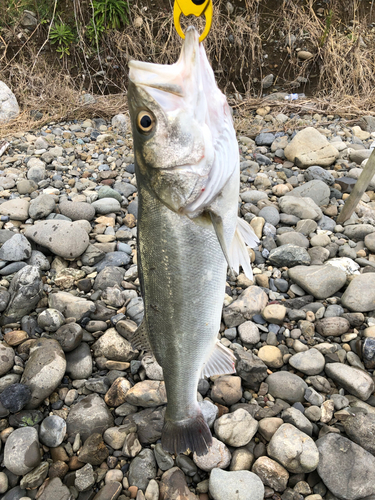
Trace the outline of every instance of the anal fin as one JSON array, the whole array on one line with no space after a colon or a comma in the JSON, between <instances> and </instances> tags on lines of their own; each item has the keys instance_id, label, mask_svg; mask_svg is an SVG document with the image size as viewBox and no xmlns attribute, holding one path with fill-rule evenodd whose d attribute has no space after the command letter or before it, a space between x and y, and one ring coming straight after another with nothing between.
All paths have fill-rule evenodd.
<instances>
[{"instance_id":1,"label":"anal fin","mask_svg":"<svg viewBox=\"0 0 375 500\"><path fill-rule=\"evenodd\" d=\"M235 367L236 358L231 350L227 348L220 342L216 341L215 345L208 359L203 366L201 374L202 378L204 376L209 377L215 375L230 374L236 372Z\"/></svg>"},{"instance_id":2,"label":"anal fin","mask_svg":"<svg viewBox=\"0 0 375 500\"><path fill-rule=\"evenodd\" d=\"M129 341L135 349L152 352L151 343L150 345L145 319L143 319L141 323L135 332L129 335Z\"/></svg>"}]
</instances>

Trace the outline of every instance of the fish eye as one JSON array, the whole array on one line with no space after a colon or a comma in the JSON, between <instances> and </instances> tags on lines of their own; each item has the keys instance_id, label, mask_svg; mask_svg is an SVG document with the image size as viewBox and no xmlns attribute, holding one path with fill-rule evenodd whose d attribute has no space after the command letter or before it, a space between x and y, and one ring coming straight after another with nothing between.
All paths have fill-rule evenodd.
<instances>
[{"instance_id":1,"label":"fish eye","mask_svg":"<svg viewBox=\"0 0 375 500\"><path fill-rule=\"evenodd\" d=\"M142 111L138 114L137 119L137 126L140 132L144 133L148 133L151 132L154 127L155 122L155 118L154 117L150 112L146 111Z\"/></svg>"}]
</instances>

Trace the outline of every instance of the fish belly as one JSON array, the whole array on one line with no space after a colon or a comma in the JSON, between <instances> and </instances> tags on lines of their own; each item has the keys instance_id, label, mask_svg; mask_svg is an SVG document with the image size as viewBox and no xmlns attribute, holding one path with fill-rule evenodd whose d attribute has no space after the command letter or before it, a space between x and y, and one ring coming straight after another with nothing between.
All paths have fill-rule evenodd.
<instances>
[{"instance_id":1,"label":"fish belly","mask_svg":"<svg viewBox=\"0 0 375 500\"><path fill-rule=\"evenodd\" d=\"M197 404L197 386L203 364L211 351L219 330L224 296L227 265L213 228L200 226L185 216L180 216L167 208L147 190L140 188L139 193L139 218L138 222L139 250L139 262L145 310L145 319L149 338L155 357L163 369L168 401L165 426L162 439L163 445L171 452L183 452L188 447L204 455L211 440L211 435ZM199 434L203 435L203 440L206 444L200 442Z\"/></svg>"}]
</instances>

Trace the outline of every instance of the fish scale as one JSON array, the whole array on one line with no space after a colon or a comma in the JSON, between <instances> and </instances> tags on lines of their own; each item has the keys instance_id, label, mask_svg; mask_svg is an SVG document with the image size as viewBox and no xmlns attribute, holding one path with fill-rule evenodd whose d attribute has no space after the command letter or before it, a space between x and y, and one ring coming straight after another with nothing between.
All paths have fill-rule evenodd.
<instances>
[{"instance_id":1,"label":"fish scale","mask_svg":"<svg viewBox=\"0 0 375 500\"><path fill-rule=\"evenodd\" d=\"M176 214L167 208L147 191L141 188L139 192L141 208L138 225L140 242L144 238L144 244L140 244L139 256L142 269L146 321L148 326L149 339L158 363L163 366L172 358L175 362L170 366L171 376L177 383L170 384L168 380L169 372L165 378L168 389L169 402L178 400L183 403L174 409L186 418L185 407L194 405L191 396L196 402L196 387L202 366L209 353L220 326L221 310L224 297L223 283L226 273L226 263L213 229L203 229L186 217ZM169 413L175 402L168 406ZM216 271L209 277L212 267Z\"/></svg>"}]
</instances>

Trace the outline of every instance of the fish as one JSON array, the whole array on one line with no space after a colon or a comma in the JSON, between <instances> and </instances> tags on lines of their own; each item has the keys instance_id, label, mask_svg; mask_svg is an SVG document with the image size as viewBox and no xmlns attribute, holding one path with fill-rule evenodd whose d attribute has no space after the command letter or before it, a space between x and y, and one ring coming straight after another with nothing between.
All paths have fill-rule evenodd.
<instances>
[{"instance_id":1,"label":"fish","mask_svg":"<svg viewBox=\"0 0 375 500\"><path fill-rule=\"evenodd\" d=\"M129 64L128 102L132 128L135 171L138 190L137 259L141 290L144 303L144 318L131 340L134 346L152 353L163 370L167 399L167 405L161 439L163 449L176 455L189 450L200 456L207 453L212 443L212 435L197 401L197 387L200 378L235 372L235 357L232 351L219 342L218 338L225 292L228 265L238 273L240 264L248 277L252 277L249 253L245 244L254 247L259 241L249 224L238 217L240 179L239 150L230 109L225 96L219 89L197 31L192 27L187 29L179 60L171 66L131 60Z\"/></svg>"}]
</instances>

